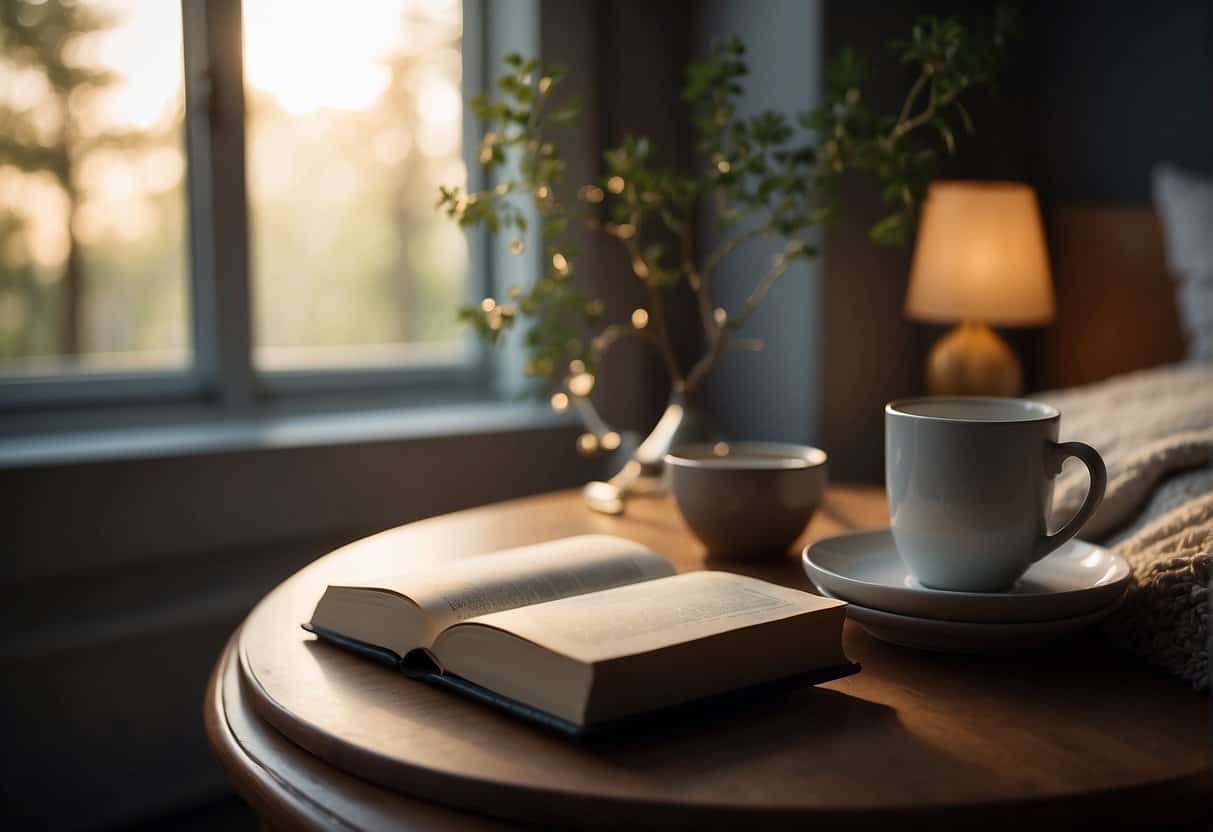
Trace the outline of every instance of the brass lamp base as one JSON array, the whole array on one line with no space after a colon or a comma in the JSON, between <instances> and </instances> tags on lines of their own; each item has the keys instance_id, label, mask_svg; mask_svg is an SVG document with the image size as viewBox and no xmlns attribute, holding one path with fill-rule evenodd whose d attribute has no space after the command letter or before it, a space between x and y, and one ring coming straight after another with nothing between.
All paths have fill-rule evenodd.
<instances>
[{"instance_id":1,"label":"brass lamp base","mask_svg":"<svg viewBox=\"0 0 1213 832\"><path fill-rule=\"evenodd\" d=\"M967 322L957 326L938 341L932 349L927 359L927 386L931 395L954 395L1019 396L1022 386L1022 371L1020 362L1007 343L985 324Z\"/></svg>"}]
</instances>

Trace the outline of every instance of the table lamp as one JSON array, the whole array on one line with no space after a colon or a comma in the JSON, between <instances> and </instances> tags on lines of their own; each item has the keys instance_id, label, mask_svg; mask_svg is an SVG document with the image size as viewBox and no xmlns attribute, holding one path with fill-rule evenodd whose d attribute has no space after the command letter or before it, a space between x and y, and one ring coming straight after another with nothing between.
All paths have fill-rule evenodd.
<instances>
[{"instance_id":1,"label":"table lamp","mask_svg":"<svg viewBox=\"0 0 1213 832\"><path fill-rule=\"evenodd\" d=\"M905 309L910 318L926 321L959 324L934 345L927 362L927 387L932 394L1015 396L1021 392L1022 368L1010 346L989 326L1023 327L1044 324L1053 318L1054 306L1049 267L1039 210L1033 188L1020 183L943 181L930 184L918 233Z\"/></svg>"}]
</instances>

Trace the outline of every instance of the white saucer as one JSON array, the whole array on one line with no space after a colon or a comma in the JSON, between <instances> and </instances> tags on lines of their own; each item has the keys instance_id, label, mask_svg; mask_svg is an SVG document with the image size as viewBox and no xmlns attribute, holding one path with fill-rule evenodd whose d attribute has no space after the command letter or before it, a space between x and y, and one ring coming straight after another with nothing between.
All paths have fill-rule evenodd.
<instances>
[{"instance_id":1,"label":"white saucer","mask_svg":"<svg viewBox=\"0 0 1213 832\"><path fill-rule=\"evenodd\" d=\"M891 532L887 530L852 533L821 540L806 548L802 558L807 574L819 588L845 600L876 610L925 619L965 622L1006 623L1040 622L1071 618L1097 612L1117 601L1131 577L1128 563L1112 550L1074 539L1032 566L1009 591L998 593L953 592L922 587L911 575L896 551Z\"/></svg>"},{"instance_id":2,"label":"white saucer","mask_svg":"<svg viewBox=\"0 0 1213 832\"><path fill-rule=\"evenodd\" d=\"M1032 648L1085 629L1110 614L1119 604L1119 599L1094 613L1057 620L1006 624L986 623L970 623L903 616L848 603L847 615L858 623L873 637L896 645L931 651L969 653ZM839 597L823 589L822 595L833 598Z\"/></svg>"}]
</instances>

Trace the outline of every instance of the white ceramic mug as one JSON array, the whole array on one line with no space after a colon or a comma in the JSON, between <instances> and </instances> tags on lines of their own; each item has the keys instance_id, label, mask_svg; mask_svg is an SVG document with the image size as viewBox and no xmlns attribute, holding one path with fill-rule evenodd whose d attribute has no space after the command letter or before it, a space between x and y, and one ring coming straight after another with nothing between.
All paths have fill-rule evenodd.
<instances>
[{"instance_id":1,"label":"white ceramic mug","mask_svg":"<svg viewBox=\"0 0 1213 832\"><path fill-rule=\"evenodd\" d=\"M931 397L891 402L885 409L886 445L886 481L892 530L898 552L915 578L926 587L960 591L999 591L1007 589L1030 565L1073 538L1098 507L1106 487L1106 467L1096 450L1080 442L1057 443L1060 412L1051 406L1027 400L971 397ZM1046 530L1054 480L1066 458L1073 456L1084 462L1091 476L1087 498L1073 518L1054 534Z\"/></svg>"}]
</instances>

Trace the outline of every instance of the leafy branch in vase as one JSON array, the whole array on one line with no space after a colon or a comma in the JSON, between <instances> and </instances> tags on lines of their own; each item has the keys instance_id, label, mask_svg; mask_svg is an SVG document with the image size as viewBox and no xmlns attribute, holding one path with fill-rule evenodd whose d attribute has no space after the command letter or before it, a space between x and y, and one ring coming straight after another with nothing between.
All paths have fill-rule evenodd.
<instances>
[{"instance_id":1,"label":"leafy branch in vase","mask_svg":"<svg viewBox=\"0 0 1213 832\"><path fill-rule=\"evenodd\" d=\"M905 244L941 151L955 152L957 133L976 129L960 98L967 89L992 79L1011 19L1003 10L979 32L953 19L920 18L906 40L893 44L894 54L915 78L897 114L878 114L869 109L863 96L866 69L852 50L844 48L827 68L822 105L793 117L771 110L746 118L737 114L746 69L744 45L737 38L714 43L706 61L689 65L682 97L692 111L700 160L690 172L658 163L649 139L630 136L604 153L600 180L580 187L576 206L564 206L555 194L566 167L552 132L578 124L580 106L575 98L558 105L553 97L564 75L516 54L507 57L496 100L477 98L472 109L487 125L478 160L497 180L495 186L472 193L441 187L438 207L462 227L517 234L509 250L522 254L528 221L521 201L533 199L542 228L545 271L532 285L460 310L460 317L491 343L522 322L529 356L527 373L545 379L558 410L590 394L602 357L622 339L637 338L651 344L661 356L675 392L695 393L727 349L761 350L762 342L742 337L744 326L795 262L819 255L810 233L841 216L842 176L853 171L876 178L889 213L870 229L870 239L879 244ZM604 321L604 303L573 280L577 253L568 236L571 223L584 223L620 243L629 257L631 277L646 286L647 303L621 322ZM732 311L716 302L715 281L723 263L760 238L784 241L781 250L763 265L745 302ZM668 291L685 283L694 294L704 335L705 351L688 368L679 364L665 323ZM707 199L720 242L710 252L697 250L695 220Z\"/></svg>"}]
</instances>

